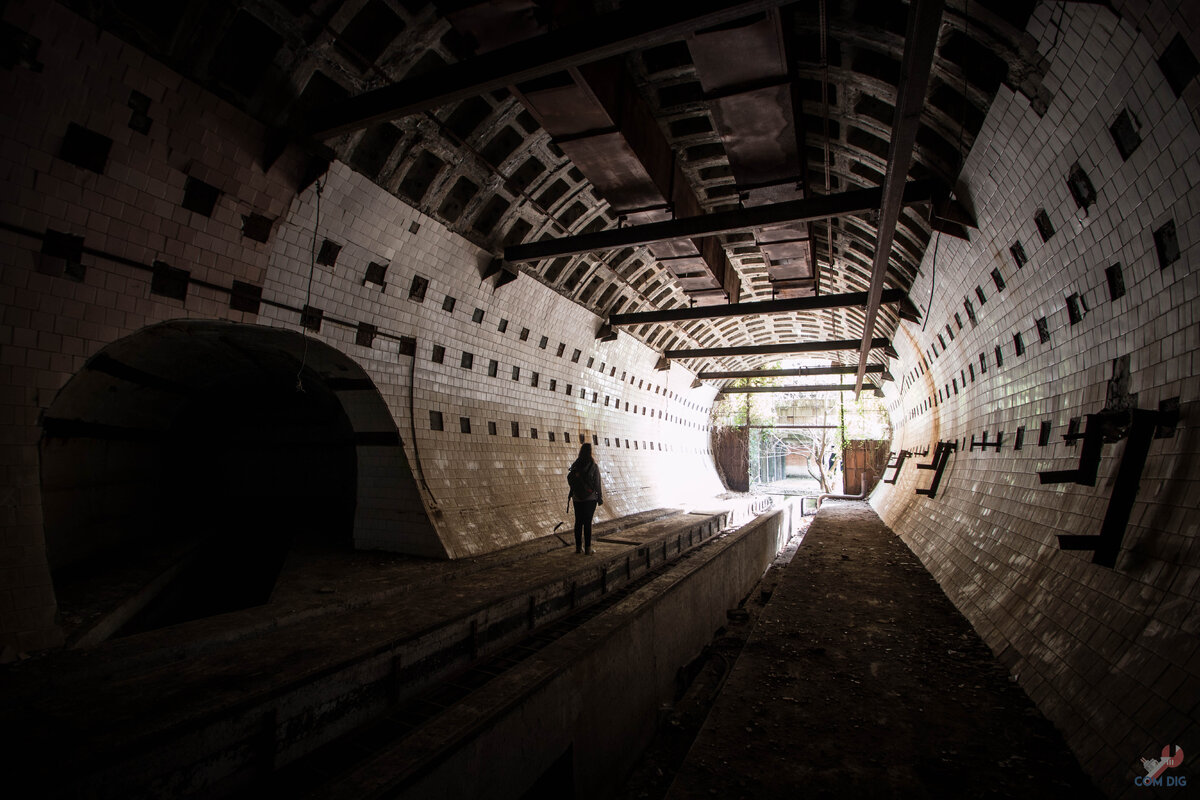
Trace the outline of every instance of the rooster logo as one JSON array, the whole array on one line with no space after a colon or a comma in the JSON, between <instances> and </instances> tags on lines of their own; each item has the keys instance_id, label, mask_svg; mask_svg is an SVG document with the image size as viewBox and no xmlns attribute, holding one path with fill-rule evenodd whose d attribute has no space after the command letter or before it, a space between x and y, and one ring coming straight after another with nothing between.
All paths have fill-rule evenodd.
<instances>
[{"instance_id":1,"label":"rooster logo","mask_svg":"<svg viewBox=\"0 0 1200 800\"><path fill-rule=\"evenodd\" d=\"M1170 755L1171 746L1167 745L1162 749L1160 758L1154 759L1141 758L1141 762L1146 771L1147 780L1157 779L1166 769L1177 767L1183 762L1184 752L1177 744L1175 748L1175 756Z\"/></svg>"}]
</instances>

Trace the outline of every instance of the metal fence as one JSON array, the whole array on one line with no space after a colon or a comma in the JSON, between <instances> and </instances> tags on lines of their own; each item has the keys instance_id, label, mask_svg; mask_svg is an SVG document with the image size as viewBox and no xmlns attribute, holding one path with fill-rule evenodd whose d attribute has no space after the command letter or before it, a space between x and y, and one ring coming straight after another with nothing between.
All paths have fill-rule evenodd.
<instances>
[{"instance_id":1,"label":"metal fence","mask_svg":"<svg viewBox=\"0 0 1200 800\"><path fill-rule=\"evenodd\" d=\"M787 451L786 447L768 445L760 441L753 455L750 459L750 484L770 483L782 480L786 477L786 463Z\"/></svg>"}]
</instances>

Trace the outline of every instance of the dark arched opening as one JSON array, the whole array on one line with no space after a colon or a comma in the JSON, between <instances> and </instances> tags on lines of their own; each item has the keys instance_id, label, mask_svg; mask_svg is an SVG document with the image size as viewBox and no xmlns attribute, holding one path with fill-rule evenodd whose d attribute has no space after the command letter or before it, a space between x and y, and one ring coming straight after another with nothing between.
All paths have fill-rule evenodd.
<instances>
[{"instance_id":1,"label":"dark arched opening","mask_svg":"<svg viewBox=\"0 0 1200 800\"><path fill-rule=\"evenodd\" d=\"M151 327L104 348L66 385L45 416L41 453L46 547L67 639L89 643L267 603L290 548L298 541L350 549L354 527L357 478L355 431L336 391L338 379L362 382L364 375L348 358L317 342L303 343L298 334L255 326L175 322Z\"/></svg>"}]
</instances>

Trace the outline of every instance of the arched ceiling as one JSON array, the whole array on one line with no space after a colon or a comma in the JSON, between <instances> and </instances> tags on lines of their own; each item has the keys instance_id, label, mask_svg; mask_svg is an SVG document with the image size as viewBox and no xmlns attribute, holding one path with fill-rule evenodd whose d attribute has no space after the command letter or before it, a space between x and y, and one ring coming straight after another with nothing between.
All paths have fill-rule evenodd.
<instances>
[{"instance_id":1,"label":"arched ceiling","mask_svg":"<svg viewBox=\"0 0 1200 800\"><path fill-rule=\"evenodd\" d=\"M631 48L607 61L500 88L481 88L437 107L321 136L345 99L413 79L436 84L453 68L516 41L536 51L549 33L603 22L612 13L639 14L640 3L612 1L518 0L479 4L463 0L272 0L160 2L67 0L77 10L229 100L321 158L335 157L499 257L508 246L616 229L628 225L879 187L884 181L903 70L909 4L893 0L834 0L763 4L737 21L668 38L630 38ZM761 230L723 234L711 252L673 261L661 245L638 245L550 258L512 266L606 318L613 314L868 290L880 212L868 211L790 226L785 256L802 252L806 263L785 260ZM1000 85L1027 95L1034 109L1045 108L1044 64L1025 28L1034 0L950 0L943 10L908 179L929 179L947 196ZM859 339L865 314L861 307L634 325L622 330L661 350ZM898 216L884 286L908 291L936 226L945 233L969 236L969 230L946 218L969 219L970 199L959 186L954 208L928 202L903 207ZM666 202L649 210L630 199L639 188L608 155L612 135L626 136L615 148L636 151L632 169L669 176ZM581 135L571 127L587 108L554 99L569 74L585 96L611 94L612 128L595 124ZM781 357L761 354L693 358L684 362L698 371L748 369ZM884 304L874 334L890 338L899 322L897 306ZM833 361L857 364L857 348L827 353ZM265 163L278 143L266 142ZM869 360L886 362L877 348Z\"/></svg>"}]
</instances>

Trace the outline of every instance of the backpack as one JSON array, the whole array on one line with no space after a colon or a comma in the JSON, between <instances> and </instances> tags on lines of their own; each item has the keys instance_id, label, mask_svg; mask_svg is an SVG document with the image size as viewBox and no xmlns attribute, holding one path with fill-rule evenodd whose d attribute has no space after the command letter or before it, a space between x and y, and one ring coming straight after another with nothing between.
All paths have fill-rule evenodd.
<instances>
[{"instance_id":1,"label":"backpack","mask_svg":"<svg viewBox=\"0 0 1200 800\"><path fill-rule=\"evenodd\" d=\"M571 497L578 500L584 499L587 495L591 494L591 490L587 483L585 475L582 470L570 470L567 476L567 480L569 487Z\"/></svg>"}]
</instances>

